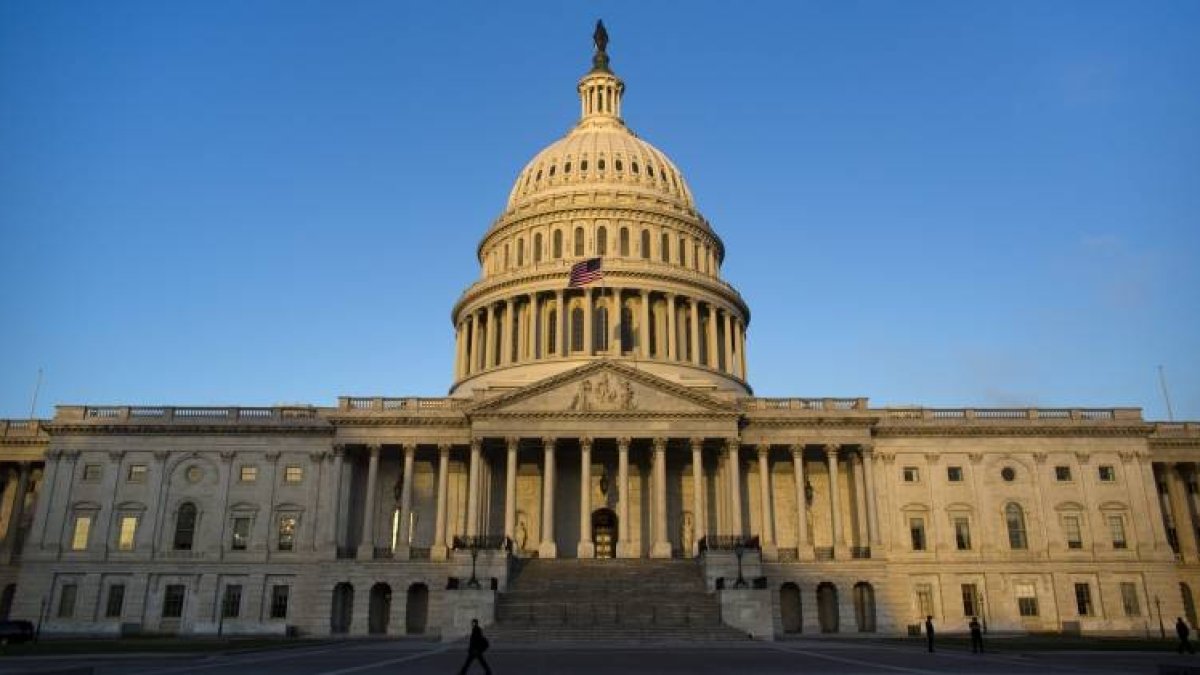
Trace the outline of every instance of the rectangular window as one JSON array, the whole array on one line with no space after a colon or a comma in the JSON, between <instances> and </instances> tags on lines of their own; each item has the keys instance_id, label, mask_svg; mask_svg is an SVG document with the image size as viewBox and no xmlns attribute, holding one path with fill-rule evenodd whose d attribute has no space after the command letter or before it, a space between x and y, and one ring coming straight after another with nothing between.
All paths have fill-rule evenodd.
<instances>
[{"instance_id":1,"label":"rectangular window","mask_svg":"<svg viewBox=\"0 0 1200 675\"><path fill-rule=\"evenodd\" d=\"M221 608L223 618L234 618L239 617L242 593L242 585L227 585L224 589Z\"/></svg>"},{"instance_id":2,"label":"rectangular window","mask_svg":"<svg viewBox=\"0 0 1200 675\"><path fill-rule=\"evenodd\" d=\"M249 517L236 517L233 521L231 546L231 550L246 550L250 534L251 520Z\"/></svg>"},{"instance_id":3,"label":"rectangular window","mask_svg":"<svg viewBox=\"0 0 1200 675\"><path fill-rule=\"evenodd\" d=\"M285 482L287 483L294 484L301 483L303 479L303 467L299 466L287 466L285 469Z\"/></svg>"},{"instance_id":4,"label":"rectangular window","mask_svg":"<svg viewBox=\"0 0 1200 675\"><path fill-rule=\"evenodd\" d=\"M129 466L127 477L127 481L133 483L145 483L148 471L147 465L141 464L134 464Z\"/></svg>"},{"instance_id":5,"label":"rectangular window","mask_svg":"<svg viewBox=\"0 0 1200 675\"><path fill-rule=\"evenodd\" d=\"M83 470L83 480L87 482L93 482L98 481L101 479L103 472L103 467L99 464L85 464Z\"/></svg>"},{"instance_id":6,"label":"rectangular window","mask_svg":"<svg viewBox=\"0 0 1200 675\"><path fill-rule=\"evenodd\" d=\"M71 618L74 614L77 592L77 584L63 584L60 593L58 612L58 618Z\"/></svg>"},{"instance_id":7,"label":"rectangular window","mask_svg":"<svg viewBox=\"0 0 1200 675\"><path fill-rule=\"evenodd\" d=\"M1070 515L1072 516L1063 516L1062 520L1065 537L1068 549L1082 549L1082 540L1080 520L1078 516Z\"/></svg>"},{"instance_id":8,"label":"rectangular window","mask_svg":"<svg viewBox=\"0 0 1200 675\"><path fill-rule=\"evenodd\" d=\"M254 483L257 479L257 466L241 466L239 472L239 481L245 483Z\"/></svg>"},{"instance_id":9,"label":"rectangular window","mask_svg":"<svg viewBox=\"0 0 1200 675\"><path fill-rule=\"evenodd\" d=\"M967 517L954 517L953 522L957 550L964 551L971 549L971 542L969 520Z\"/></svg>"},{"instance_id":10,"label":"rectangular window","mask_svg":"<svg viewBox=\"0 0 1200 675\"><path fill-rule=\"evenodd\" d=\"M958 466L949 466L947 469L947 480L950 482L961 482L963 479L963 474L962 467Z\"/></svg>"},{"instance_id":11,"label":"rectangular window","mask_svg":"<svg viewBox=\"0 0 1200 675\"><path fill-rule=\"evenodd\" d=\"M978 600L978 593L976 584L961 584L961 591L964 617L974 617L979 613L977 608Z\"/></svg>"},{"instance_id":12,"label":"rectangular window","mask_svg":"<svg viewBox=\"0 0 1200 675\"><path fill-rule=\"evenodd\" d=\"M1131 617L1140 616L1140 604L1136 584L1132 582L1121 582L1120 587L1123 607L1125 615Z\"/></svg>"},{"instance_id":13,"label":"rectangular window","mask_svg":"<svg viewBox=\"0 0 1200 675\"><path fill-rule=\"evenodd\" d=\"M287 616L290 586L284 585L272 585L270 605L270 618L275 619L285 619Z\"/></svg>"},{"instance_id":14,"label":"rectangular window","mask_svg":"<svg viewBox=\"0 0 1200 675\"><path fill-rule=\"evenodd\" d=\"M1097 468L1100 482L1112 482L1116 480L1115 468L1111 465L1102 465Z\"/></svg>"},{"instance_id":15,"label":"rectangular window","mask_svg":"<svg viewBox=\"0 0 1200 675\"><path fill-rule=\"evenodd\" d=\"M89 514L84 516L77 516L75 520L72 536L71 549L75 551L87 550L92 518Z\"/></svg>"},{"instance_id":16,"label":"rectangular window","mask_svg":"<svg viewBox=\"0 0 1200 675\"><path fill-rule=\"evenodd\" d=\"M138 520L138 516L122 516L119 525L118 550L123 551L130 551L134 549Z\"/></svg>"},{"instance_id":17,"label":"rectangular window","mask_svg":"<svg viewBox=\"0 0 1200 675\"><path fill-rule=\"evenodd\" d=\"M1123 517L1119 515L1110 515L1108 518L1109 527L1112 540L1113 549L1127 549L1127 544Z\"/></svg>"},{"instance_id":18,"label":"rectangular window","mask_svg":"<svg viewBox=\"0 0 1200 675\"><path fill-rule=\"evenodd\" d=\"M125 586L122 584L112 584L109 588L105 612L106 618L119 618L122 614Z\"/></svg>"},{"instance_id":19,"label":"rectangular window","mask_svg":"<svg viewBox=\"0 0 1200 675\"><path fill-rule=\"evenodd\" d=\"M1094 613L1089 583L1075 583L1074 590L1078 616L1090 616Z\"/></svg>"},{"instance_id":20,"label":"rectangular window","mask_svg":"<svg viewBox=\"0 0 1200 675\"><path fill-rule=\"evenodd\" d=\"M909 521L912 550L917 551L924 551L926 547L924 522L923 518L910 518Z\"/></svg>"},{"instance_id":21,"label":"rectangular window","mask_svg":"<svg viewBox=\"0 0 1200 675\"><path fill-rule=\"evenodd\" d=\"M934 615L933 609L934 605L933 598L933 590L931 584L917 584L915 590L916 598L919 614L921 617Z\"/></svg>"},{"instance_id":22,"label":"rectangular window","mask_svg":"<svg viewBox=\"0 0 1200 675\"><path fill-rule=\"evenodd\" d=\"M162 614L162 618L180 618L182 615L186 591L186 587L181 584L170 584L165 587L163 599Z\"/></svg>"},{"instance_id":23,"label":"rectangular window","mask_svg":"<svg viewBox=\"0 0 1200 675\"><path fill-rule=\"evenodd\" d=\"M1055 474L1056 480L1062 482L1071 481L1071 470L1069 466L1055 466Z\"/></svg>"},{"instance_id":24,"label":"rectangular window","mask_svg":"<svg viewBox=\"0 0 1200 675\"><path fill-rule=\"evenodd\" d=\"M1030 582L1018 582L1014 584L1014 591L1018 604L1019 615L1023 617L1034 617L1038 616L1038 603L1035 585Z\"/></svg>"},{"instance_id":25,"label":"rectangular window","mask_svg":"<svg viewBox=\"0 0 1200 675\"><path fill-rule=\"evenodd\" d=\"M902 472L903 482L914 483L919 481L919 469L916 467L903 467Z\"/></svg>"},{"instance_id":26,"label":"rectangular window","mask_svg":"<svg viewBox=\"0 0 1200 675\"><path fill-rule=\"evenodd\" d=\"M282 516L279 520L278 545L278 550L283 551L290 551L294 549L297 520L296 516Z\"/></svg>"}]
</instances>

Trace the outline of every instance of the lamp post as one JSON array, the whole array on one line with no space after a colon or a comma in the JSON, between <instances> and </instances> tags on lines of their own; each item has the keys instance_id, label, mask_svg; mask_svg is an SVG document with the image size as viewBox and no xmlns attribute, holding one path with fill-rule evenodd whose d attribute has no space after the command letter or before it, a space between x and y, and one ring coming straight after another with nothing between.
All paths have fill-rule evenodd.
<instances>
[{"instance_id":1,"label":"lamp post","mask_svg":"<svg viewBox=\"0 0 1200 675\"><path fill-rule=\"evenodd\" d=\"M479 541L475 538L471 538L469 545L469 549L471 554L472 566L471 577L468 582L468 587L474 589L480 589L480 584L476 575L476 564L479 548Z\"/></svg>"},{"instance_id":2,"label":"lamp post","mask_svg":"<svg viewBox=\"0 0 1200 675\"><path fill-rule=\"evenodd\" d=\"M734 544L734 550L738 565L738 574L735 583L735 588L743 589L747 587L747 583L743 575L742 560L745 550L745 546L743 541L740 539Z\"/></svg>"}]
</instances>

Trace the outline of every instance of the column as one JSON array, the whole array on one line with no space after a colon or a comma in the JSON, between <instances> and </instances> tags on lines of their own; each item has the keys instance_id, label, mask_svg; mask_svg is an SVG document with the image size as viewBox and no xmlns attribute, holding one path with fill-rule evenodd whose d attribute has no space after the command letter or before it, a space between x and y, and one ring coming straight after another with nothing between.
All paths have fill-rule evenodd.
<instances>
[{"instance_id":1,"label":"column","mask_svg":"<svg viewBox=\"0 0 1200 675\"><path fill-rule=\"evenodd\" d=\"M693 298L688 299L690 310L690 342L688 358L693 365L699 365L699 304L697 300Z\"/></svg>"},{"instance_id":2,"label":"column","mask_svg":"<svg viewBox=\"0 0 1200 675\"><path fill-rule=\"evenodd\" d=\"M872 556L880 556L883 552L880 547L879 528L872 462L873 447L867 443L861 446L863 469L866 488L865 492L868 530L868 539L873 549Z\"/></svg>"},{"instance_id":3,"label":"column","mask_svg":"<svg viewBox=\"0 0 1200 675\"><path fill-rule=\"evenodd\" d=\"M651 354L650 331L650 322L651 318L650 307L650 299L649 292L644 289L640 291L640 297L641 303L640 307L641 319L638 333L640 355L644 358L650 358Z\"/></svg>"},{"instance_id":4,"label":"column","mask_svg":"<svg viewBox=\"0 0 1200 675\"><path fill-rule=\"evenodd\" d=\"M856 515L854 527L859 547L869 546L869 520L866 510L866 487L861 450L857 456L852 456L853 462L853 475L855 490L855 509ZM931 523L931 535L933 529Z\"/></svg>"},{"instance_id":5,"label":"column","mask_svg":"<svg viewBox=\"0 0 1200 675\"><path fill-rule=\"evenodd\" d=\"M498 359L498 364L505 365L513 363L512 355L515 326L515 307L513 298L507 298L505 306L505 312L503 325L502 342L502 351L501 358Z\"/></svg>"},{"instance_id":6,"label":"column","mask_svg":"<svg viewBox=\"0 0 1200 675\"><path fill-rule=\"evenodd\" d=\"M774 538L773 508L771 496L769 464L770 445L760 444L757 448L758 469L759 477L761 522L760 543L764 560L775 560L779 557Z\"/></svg>"},{"instance_id":7,"label":"column","mask_svg":"<svg viewBox=\"0 0 1200 675\"><path fill-rule=\"evenodd\" d=\"M479 534L478 527L479 505L479 481L482 438L473 438L470 443L468 477L468 483L467 490L468 494L466 536L475 536Z\"/></svg>"},{"instance_id":8,"label":"column","mask_svg":"<svg viewBox=\"0 0 1200 675\"><path fill-rule=\"evenodd\" d=\"M556 558L556 544L554 538L554 485L555 463L555 447L556 439L548 437L543 439L544 456L542 489L543 505L543 513L541 527L542 540L539 546L539 558Z\"/></svg>"},{"instance_id":9,"label":"column","mask_svg":"<svg viewBox=\"0 0 1200 675\"><path fill-rule=\"evenodd\" d=\"M579 439L581 451L580 456L581 461L580 504L580 537L577 548L577 558L591 558L595 556L594 542L592 541L591 522L591 460L592 438L583 437Z\"/></svg>"},{"instance_id":10,"label":"column","mask_svg":"<svg viewBox=\"0 0 1200 675\"><path fill-rule=\"evenodd\" d=\"M789 448L792 453L797 510L797 539L798 559L805 562L814 558L812 546L808 538L808 505L803 452L805 447L801 444L794 444Z\"/></svg>"},{"instance_id":11,"label":"column","mask_svg":"<svg viewBox=\"0 0 1200 675\"><path fill-rule=\"evenodd\" d=\"M848 557L841 518L838 473L838 461L839 447L834 444L824 445L826 453L828 469L830 480L830 498L832 536L835 558L840 559Z\"/></svg>"},{"instance_id":12,"label":"column","mask_svg":"<svg viewBox=\"0 0 1200 675\"><path fill-rule=\"evenodd\" d=\"M591 289L587 287L582 289L583 293L584 315L584 352L588 357L594 354L593 299Z\"/></svg>"},{"instance_id":13,"label":"column","mask_svg":"<svg viewBox=\"0 0 1200 675\"><path fill-rule=\"evenodd\" d=\"M618 532L617 558L634 558L639 557L640 553L633 545L630 537L629 514L629 456L628 456L631 439L627 437L617 438L618 450Z\"/></svg>"},{"instance_id":14,"label":"column","mask_svg":"<svg viewBox=\"0 0 1200 675\"><path fill-rule=\"evenodd\" d=\"M445 536L447 513L448 474L449 456L451 446L447 444L439 444L438 449L439 457L437 494L434 538L431 550L431 560L444 560L448 557Z\"/></svg>"},{"instance_id":15,"label":"column","mask_svg":"<svg viewBox=\"0 0 1200 675\"><path fill-rule=\"evenodd\" d=\"M609 320L607 328L609 343L609 353L618 356L622 355L624 347L621 340L622 333L627 332L621 328L623 314L621 304L621 289L612 287L610 299Z\"/></svg>"},{"instance_id":16,"label":"column","mask_svg":"<svg viewBox=\"0 0 1200 675\"><path fill-rule=\"evenodd\" d=\"M403 447L403 470L400 503L399 526L399 536L395 551L396 557L400 559L409 559L411 543L409 535L411 524L413 477L416 447L414 443L405 443Z\"/></svg>"},{"instance_id":17,"label":"column","mask_svg":"<svg viewBox=\"0 0 1200 675\"><path fill-rule=\"evenodd\" d=\"M381 449L379 445L368 445L369 455L368 476L362 524L362 532L358 552L358 559L373 559L375 542L374 519L376 508L378 464Z\"/></svg>"},{"instance_id":18,"label":"column","mask_svg":"<svg viewBox=\"0 0 1200 675\"><path fill-rule=\"evenodd\" d=\"M733 352L733 341L734 341L732 317L730 312L726 310L722 312L724 319L724 338L722 341L722 346L724 350L724 357L725 365L724 372L732 374L737 370L734 365Z\"/></svg>"},{"instance_id":19,"label":"column","mask_svg":"<svg viewBox=\"0 0 1200 675\"><path fill-rule=\"evenodd\" d=\"M671 558L671 547L667 534L666 479L666 439L660 437L653 440L654 519L653 526L653 541L650 558Z\"/></svg>"},{"instance_id":20,"label":"column","mask_svg":"<svg viewBox=\"0 0 1200 675\"><path fill-rule=\"evenodd\" d=\"M1191 513L1187 503L1187 491L1186 484L1181 475L1181 465L1176 463L1165 463L1164 467L1167 480L1168 494L1172 515L1172 522L1174 526L1179 547L1179 552L1184 562L1196 562L1198 558L1198 549L1195 528L1192 522Z\"/></svg>"},{"instance_id":21,"label":"column","mask_svg":"<svg viewBox=\"0 0 1200 675\"><path fill-rule=\"evenodd\" d=\"M337 444L332 447L333 466L332 473L332 503L334 511L330 520L330 526L327 531L327 545L335 557L343 539L345 510L342 503L345 495L342 484L345 448L343 445Z\"/></svg>"},{"instance_id":22,"label":"column","mask_svg":"<svg viewBox=\"0 0 1200 675\"><path fill-rule=\"evenodd\" d=\"M678 338L676 326L676 311L675 295L669 292L666 296L666 303L667 309L666 316L667 320L666 329L667 340L666 345L666 358L670 361L675 361L678 357Z\"/></svg>"},{"instance_id":23,"label":"column","mask_svg":"<svg viewBox=\"0 0 1200 675\"><path fill-rule=\"evenodd\" d=\"M498 321L497 316L497 306L494 304L490 304L487 309L488 318L485 331L486 339L484 351L485 355L485 359L484 368L490 368L498 364L499 360L496 358L497 326Z\"/></svg>"},{"instance_id":24,"label":"column","mask_svg":"<svg viewBox=\"0 0 1200 675\"><path fill-rule=\"evenodd\" d=\"M482 320L483 310L476 310L472 315L472 327L470 351L470 373L476 373L482 369L482 363L483 353L482 349L484 342Z\"/></svg>"},{"instance_id":25,"label":"column","mask_svg":"<svg viewBox=\"0 0 1200 675\"><path fill-rule=\"evenodd\" d=\"M556 299L557 307L555 320L557 325L555 327L556 349L556 355L560 358L565 357L565 333L564 326L570 325L565 315L565 306L564 291L560 289L556 293Z\"/></svg>"},{"instance_id":26,"label":"column","mask_svg":"<svg viewBox=\"0 0 1200 675\"><path fill-rule=\"evenodd\" d=\"M529 296L528 308L529 306L529 319L526 323L527 327L525 350L525 358L529 360L533 360L539 357L539 344L538 340L541 323L539 310L540 304L538 293L531 293Z\"/></svg>"},{"instance_id":27,"label":"column","mask_svg":"<svg viewBox=\"0 0 1200 675\"><path fill-rule=\"evenodd\" d=\"M748 380L748 364L746 352L746 336L745 334L746 326L742 325L739 330L738 334L739 340L739 350L741 371L740 375L743 380Z\"/></svg>"},{"instance_id":28,"label":"column","mask_svg":"<svg viewBox=\"0 0 1200 675\"><path fill-rule=\"evenodd\" d=\"M718 313L716 307L709 303L708 308L707 343L707 365L713 369L718 369L719 363L719 352L720 346L717 337L717 320Z\"/></svg>"},{"instance_id":29,"label":"column","mask_svg":"<svg viewBox=\"0 0 1200 675\"><path fill-rule=\"evenodd\" d=\"M506 440L507 452L504 523L504 533L510 540L514 538L515 528L516 496L519 438L509 436Z\"/></svg>"},{"instance_id":30,"label":"column","mask_svg":"<svg viewBox=\"0 0 1200 675\"><path fill-rule=\"evenodd\" d=\"M6 564L11 564L15 555L20 551L18 539L20 535L20 528L32 465L27 460L18 463L14 500L12 505L5 535L4 554Z\"/></svg>"},{"instance_id":31,"label":"column","mask_svg":"<svg viewBox=\"0 0 1200 675\"><path fill-rule=\"evenodd\" d=\"M740 487L740 461L739 457L740 443L737 439L727 439L726 444L730 517L730 534L737 536L743 536L742 510Z\"/></svg>"},{"instance_id":32,"label":"column","mask_svg":"<svg viewBox=\"0 0 1200 675\"><path fill-rule=\"evenodd\" d=\"M692 478L693 500L693 524L694 529L693 542L691 555L699 555L699 541L706 536L707 517L705 513L703 497L704 492L703 455L703 438L690 438L693 474Z\"/></svg>"}]
</instances>

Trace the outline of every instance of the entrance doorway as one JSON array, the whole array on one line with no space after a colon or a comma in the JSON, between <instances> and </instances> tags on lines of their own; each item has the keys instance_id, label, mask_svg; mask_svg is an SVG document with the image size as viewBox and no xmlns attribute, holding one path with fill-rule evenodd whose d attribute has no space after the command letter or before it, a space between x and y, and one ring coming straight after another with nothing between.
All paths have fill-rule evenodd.
<instances>
[{"instance_id":1,"label":"entrance doorway","mask_svg":"<svg viewBox=\"0 0 1200 675\"><path fill-rule=\"evenodd\" d=\"M331 634L345 634L349 632L352 623L354 590L352 585L345 581L336 585L333 590L331 616Z\"/></svg>"},{"instance_id":2,"label":"entrance doorway","mask_svg":"<svg viewBox=\"0 0 1200 675\"><path fill-rule=\"evenodd\" d=\"M410 635L425 634L428 617L428 587L423 583L414 583L408 588L406 602L406 633Z\"/></svg>"},{"instance_id":3,"label":"entrance doorway","mask_svg":"<svg viewBox=\"0 0 1200 675\"><path fill-rule=\"evenodd\" d=\"M369 634L387 634L391 611L391 589L389 585L381 582L376 584L371 588L370 595L368 630Z\"/></svg>"},{"instance_id":4,"label":"entrance doorway","mask_svg":"<svg viewBox=\"0 0 1200 675\"><path fill-rule=\"evenodd\" d=\"M592 513L592 528L594 549L596 558L615 558L615 547L618 536L618 527L616 514L609 508L601 508Z\"/></svg>"}]
</instances>

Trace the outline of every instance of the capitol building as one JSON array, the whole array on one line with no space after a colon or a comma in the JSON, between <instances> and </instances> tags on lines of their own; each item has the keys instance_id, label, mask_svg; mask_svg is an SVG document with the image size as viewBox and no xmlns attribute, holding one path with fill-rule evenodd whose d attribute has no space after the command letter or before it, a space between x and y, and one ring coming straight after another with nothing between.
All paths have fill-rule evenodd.
<instances>
[{"instance_id":1,"label":"capitol building","mask_svg":"<svg viewBox=\"0 0 1200 675\"><path fill-rule=\"evenodd\" d=\"M791 634L904 634L930 614L943 632L962 631L975 615L992 631L1156 634L1180 615L1196 626L1195 592L1200 591L1200 424L1146 421L1138 408L970 408L873 407L867 398L761 398L752 393L750 303L721 274L727 251L716 227L699 212L683 173L664 153L634 133L622 115L624 84L610 65L604 28L598 27L591 67L578 82L579 120L570 131L535 155L516 176L507 202L477 244L480 275L453 304L453 379L446 397L342 396L332 405L203 408L156 405L59 405L52 420L1 420L0 615L39 623L43 634L117 635L135 633L461 636L476 617L499 637L538 639L575 630L601 636L622 629L678 636L781 638Z\"/></svg>"}]
</instances>

